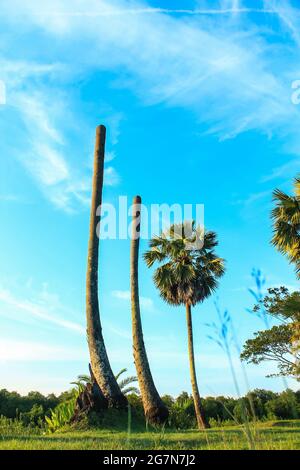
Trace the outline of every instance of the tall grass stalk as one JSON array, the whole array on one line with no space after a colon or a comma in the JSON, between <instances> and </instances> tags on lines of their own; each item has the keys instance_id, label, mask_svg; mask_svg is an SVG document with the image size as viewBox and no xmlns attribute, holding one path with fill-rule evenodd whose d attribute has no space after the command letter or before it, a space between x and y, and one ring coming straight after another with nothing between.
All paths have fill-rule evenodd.
<instances>
[{"instance_id":1,"label":"tall grass stalk","mask_svg":"<svg viewBox=\"0 0 300 470\"><path fill-rule=\"evenodd\" d=\"M128 403L128 418L127 435L127 441L129 444L130 440L132 431L132 412L130 403Z\"/></svg>"},{"instance_id":2,"label":"tall grass stalk","mask_svg":"<svg viewBox=\"0 0 300 470\"><path fill-rule=\"evenodd\" d=\"M241 396L239 384L234 366L230 345L232 341L232 329L231 331L232 322L231 317L227 309L222 313L216 301L215 306L219 322L219 326L215 322L205 325L213 330L213 336L209 335L208 334L208 338L218 344L225 353L227 358L236 393L241 400ZM254 450L255 448L255 442L253 434L250 427L246 408L242 399L241 402L242 420L244 425L243 429L247 439L249 449Z\"/></svg>"},{"instance_id":3,"label":"tall grass stalk","mask_svg":"<svg viewBox=\"0 0 300 470\"><path fill-rule=\"evenodd\" d=\"M252 296L255 299L255 303L258 304L262 301L265 293L265 289L266 279L261 270L259 269L253 268L252 273L251 271L251 276L255 283L255 288L248 288L248 291ZM255 315L263 322L266 329L270 329L270 324L268 315L265 309L261 308L260 310L256 312L251 309L246 309L250 314Z\"/></svg>"},{"instance_id":4,"label":"tall grass stalk","mask_svg":"<svg viewBox=\"0 0 300 470\"><path fill-rule=\"evenodd\" d=\"M263 305L262 301L266 293L265 284L266 286L266 278L262 273L261 269L257 268L253 268L252 273L251 271L251 276L254 281L256 286L255 290L251 288L248 288L248 292L250 293L255 300L255 303L260 305L259 311L254 311L254 309L246 309L248 313L256 315L263 323L265 328L269 329L271 325L270 324L269 316L266 310ZM286 390L288 387L288 383L285 377L282 377L282 381Z\"/></svg>"}]
</instances>

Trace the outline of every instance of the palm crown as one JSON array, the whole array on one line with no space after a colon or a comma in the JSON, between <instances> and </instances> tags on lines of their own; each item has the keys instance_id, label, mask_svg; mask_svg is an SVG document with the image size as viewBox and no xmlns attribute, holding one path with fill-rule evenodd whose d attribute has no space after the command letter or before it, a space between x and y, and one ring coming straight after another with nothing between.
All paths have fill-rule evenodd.
<instances>
[{"instance_id":1,"label":"palm crown","mask_svg":"<svg viewBox=\"0 0 300 470\"><path fill-rule=\"evenodd\" d=\"M295 179L295 196L290 196L279 190L278 189L274 191L273 195L276 205L272 211L273 227L274 231L272 241L273 245L282 253L288 256L291 263L295 263L296 267L297 276L300 277L300 179L299 177Z\"/></svg>"},{"instance_id":2,"label":"palm crown","mask_svg":"<svg viewBox=\"0 0 300 470\"><path fill-rule=\"evenodd\" d=\"M160 265L156 270L154 274L154 282L160 292L161 297L167 302L173 305L187 304L192 305L202 301L209 296L218 286L218 280L224 273L224 260L216 255L214 249L218 244L217 237L215 233L211 231L205 231L200 228L196 228L194 222L185 222L180 224L174 224L166 231L159 236L154 237L149 243L150 249L144 254L144 258L149 268L157 261ZM203 245L200 249L195 242L200 239Z\"/></svg>"}]
</instances>

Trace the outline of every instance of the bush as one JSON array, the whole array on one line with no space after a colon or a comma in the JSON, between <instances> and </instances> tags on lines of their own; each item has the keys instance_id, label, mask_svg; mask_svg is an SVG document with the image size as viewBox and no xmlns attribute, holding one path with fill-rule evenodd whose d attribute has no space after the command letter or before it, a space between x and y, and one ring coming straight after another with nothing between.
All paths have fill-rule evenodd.
<instances>
[{"instance_id":1,"label":"bush","mask_svg":"<svg viewBox=\"0 0 300 470\"><path fill-rule=\"evenodd\" d=\"M69 423L74 413L75 407L76 399L75 397L68 401L61 403L52 410L49 417L45 416L46 423L49 431L54 432L63 427Z\"/></svg>"},{"instance_id":2,"label":"bush","mask_svg":"<svg viewBox=\"0 0 300 470\"><path fill-rule=\"evenodd\" d=\"M196 427L196 420L193 401L190 397L184 401L180 397L179 401L178 399L174 402L169 410L169 425L177 429L190 429Z\"/></svg>"},{"instance_id":3,"label":"bush","mask_svg":"<svg viewBox=\"0 0 300 470\"><path fill-rule=\"evenodd\" d=\"M35 435L40 432L37 428L26 426L24 424L21 420L17 419L13 419L2 416L0 416L0 439L6 437L12 437L35 434L33 435Z\"/></svg>"},{"instance_id":4,"label":"bush","mask_svg":"<svg viewBox=\"0 0 300 470\"><path fill-rule=\"evenodd\" d=\"M35 426L41 427L41 428L45 426L45 413L44 409L42 405L34 404L30 411L24 413L20 413L19 420L26 426L34 427Z\"/></svg>"},{"instance_id":5,"label":"bush","mask_svg":"<svg viewBox=\"0 0 300 470\"><path fill-rule=\"evenodd\" d=\"M265 406L267 414L270 419L296 419L300 417L300 405L294 392L290 390L286 390L279 395L275 398L267 402Z\"/></svg>"}]
</instances>

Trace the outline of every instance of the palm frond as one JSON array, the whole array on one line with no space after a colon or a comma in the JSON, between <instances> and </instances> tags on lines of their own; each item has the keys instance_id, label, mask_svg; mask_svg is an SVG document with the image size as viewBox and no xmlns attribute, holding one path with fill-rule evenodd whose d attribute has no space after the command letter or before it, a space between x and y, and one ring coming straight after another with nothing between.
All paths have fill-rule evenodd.
<instances>
[{"instance_id":1,"label":"palm frond","mask_svg":"<svg viewBox=\"0 0 300 470\"><path fill-rule=\"evenodd\" d=\"M271 242L276 248L280 252L288 257L289 261L295 265L297 277L300 278L300 178L296 177L294 182L295 186L295 196L291 196L278 189L273 192L273 199L275 203L275 206L271 212L271 216L273 221L273 234Z\"/></svg>"},{"instance_id":2,"label":"palm frond","mask_svg":"<svg viewBox=\"0 0 300 470\"><path fill-rule=\"evenodd\" d=\"M115 376L115 378L117 381L120 377L122 375L127 372L127 368L125 368L121 369Z\"/></svg>"},{"instance_id":3,"label":"palm frond","mask_svg":"<svg viewBox=\"0 0 300 470\"><path fill-rule=\"evenodd\" d=\"M122 391L126 386L130 384L138 381L137 377L135 376L131 376L129 377L128 377L124 379L120 382L119 381L119 386Z\"/></svg>"},{"instance_id":4,"label":"palm frond","mask_svg":"<svg viewBox=\"0 0 300 470\"><path fill-rule=\"evenodd\" d=\"M174 224L160 236L154 237L149 244L150 249L145 253L144 258L148 267L158 264L153 276L154 282L163 300L170 304L177 305L185 303L195 304L202 301L215 290L218 284L218 279L225 273L225 261L217 256L214 249L218 244L216 232L206 231L201 227L196 227L194 221L185 221L179 224ZM200 248L196 245L189 249L190 244L201 238L204 245Z\"/></svg>"},{"instance_id":5,"label":"palm frond","mask_svg":"<svg viewBox=\"0 0 300 470\"><path fill-rule=\"evenodd\" d=\"M140 393L139 389L135 387L131 386L133 387L127 387L126 389L122 390L122 392L124 395L128 395L130 393L136 393L134 394L139 395Z\"/></svg>"}]
</instances>

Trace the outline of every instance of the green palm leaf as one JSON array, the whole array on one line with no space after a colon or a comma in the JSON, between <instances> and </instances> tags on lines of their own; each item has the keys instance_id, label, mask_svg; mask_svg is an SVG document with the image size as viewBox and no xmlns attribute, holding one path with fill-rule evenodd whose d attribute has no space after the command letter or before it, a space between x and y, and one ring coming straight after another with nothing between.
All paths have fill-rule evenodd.
<instances>
[{"instance_id":1,"label":"green palm leaf","mask_svg":"<svg viewBox=\"0 0 300 470\"><path fill-rule=\"evenodd\" d=\"M288 257L289 261L295 265L297 277L300 278L300 179L299 177L294 180L294 190L295 196L291 196L277 189L273 192L273 198L275 205L271 213L271 215L273 222L273 232L272 243L278 250L280 252Z\"/></svg>"}]
</instances>

